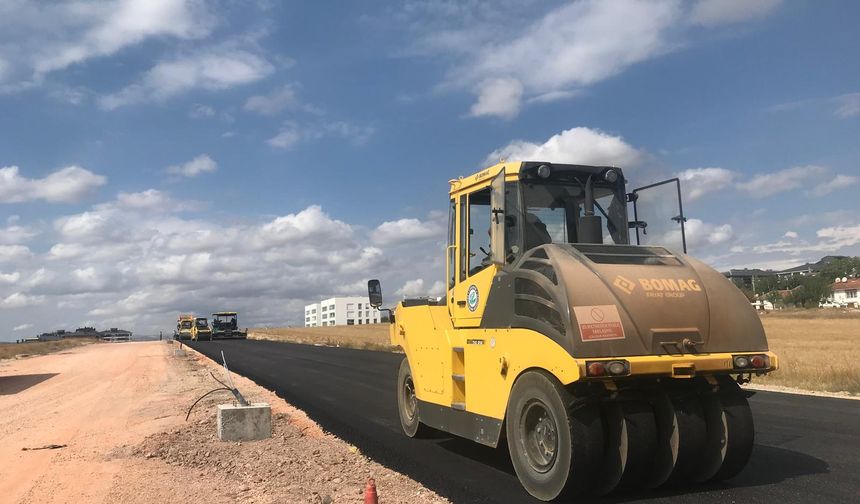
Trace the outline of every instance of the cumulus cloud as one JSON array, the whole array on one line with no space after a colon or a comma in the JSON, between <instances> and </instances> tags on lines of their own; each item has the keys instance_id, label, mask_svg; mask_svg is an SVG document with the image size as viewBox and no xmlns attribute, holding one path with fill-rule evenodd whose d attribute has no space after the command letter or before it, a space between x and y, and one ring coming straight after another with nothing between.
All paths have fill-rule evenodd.
<instances>
[{"instance_id":1,"label":"cumulus cloud","mask_svg":"<svg viewBox=\"0 0 860 504\"><path fill-rule=\"evenodd\" d=\"M693 6L689 15L690 22L708 27L747 21L764 17L770 14L781 4L783 0L699 0Z\"/></svg>"},{"instance_id":2,"label":"cumulus cloud","mask_svg":"<svg viewBox=\"0 0 860 504\"><path fill-rule=\"evenodd\" d=\"M201 104L194 104L189 112L189 117L196 119L202 119L214 117L217 114L214 108L210 106Z\"/></svg>"},{"instance_id":3,"label":"cumulus cloud","mask_svg":"<svg viewBox=\"0 0 860 504\"><path fill-rule=\"evenodd\" d=\"M709 192L717 191L730 186L736 175L734 172L723 168L718 168L711 167L707 168L697 168L684 170L676 175L681 181L684 194L686 199L692 201L697 199Z\"/></svg>"},{"instance_id":4,"label":"cumulus cloud","mask_svg":"<svg viewBox=\"0 0 860 504\"><path fill-rule=\"evenodd\" d=\"M0 272L0 283L11 284L16 284L21 276L19 272L6 273Z\"/></svg>"},{"instance_id":5,"label":"cumulus cloud","mask_svg":"<svg viewBox=\"0 0 860 504\"><path fill-rule=\"evenodd\" d=\"M409 280L404 283L405 284L394 293L405 298L423 296L436 297L442 295L444 292L444 282L440 281L435 281L430 288L426 288L424 280L421 278Z\"/></svg>"},{"instance_id":6,"label":"cumulus cloud","mask_svg":"<svg viewBox=\"0 0 860 504\"><path fill-rule=\"evenodd\" d=\"M523 92L523 84L515 78L496 78L487 80L479 84L477 88L478 99L471 107L470 115L477 117L482 116L495 116L507 119L511 119L519 114Z\"/></svg>"},{"instance_id":7,"label":"cumulus cloud","mask_svg":"<svg viewBox=\"0 0 860 504\"><path fill-rule=\"evenodd\" d=\"M173 97L192 90L218 91L258 81L274 72L274 66L261 56L249 50L238 48L229 44L224 46L204 49L191 54L183 55L161 61L145 73L140 82L129 86L115 93L102 97L99 102L103 108L110 110L125 106L149 101L162 102Z\"/></svg>"},{"instance_id":8,"label":"cumulus cloud","mask_svg":"<svg viewBox=\"0 0 860 504\"><path fill-rule=\"evenodd\" d=\"M18 166L0 167L0 203L15 203L39 200L55 203L66 203L77 202L90 195L98 188L106 183L106 177L99 175L77 166L71 166L63 168L39 179L33 179L22 176Z\"/></svg>"},{"instance_id":9,"label":"cumulus cloud","mask_svg":"<svg viewBox=\"0 0 860 504\"><path fill-rule=\"evenodd\" d=\"M379 225L371 234L372 241L378 245L385 246L425 240L444 240L446 228L443 215L440 219L437 214L437 218L424 221L413 218L406 218L393 221L386 221Z\"/></svg>"},{"instance_id":10,"label":"cumulus cloud","mask_svg":"<svg viewBox=\"0 0 860 504\"><path fill-rule=\"evenodd\" d=\"M793 239L797 239L799 236L797 232L793 231L788 231L782 235L786 238Z\"/></svg>"},{"instance_id":11,"label":"cumulus cloud","mask_svg":"<svg viewBox=\"0 0 860 504\"><path fill-rule=\"evenodd\" d=\"M815 196L824 196L834 191L844 189L860 182L860 177L841 174L839 174L830 179L815 186L809 193Z\"/></svg>"},{"instance_id":12,"label":"cumulus cloud","mask_svg":"<svg viewBox=\"0 0 860 504\"><path fill-rule=\"evenodd\" d=\"M4 228L0 228L0 244L7 245L26 243L39 234L38 230L32 226L19 225L19 216L10 216L7 220L7 226Z\"/></svg>"},{"instance_id":13,"label":"cumulus cloud","mask_svg":"<svg viewBox=\"0 0 860 504\"><path fill-rule=\"evenodd\" d=\"M825 167L813 165L806 166L798 166L774 172L757 175L747 182L742 182L737 184L738 188L749 193L754 197L765 197L803 187L806 182L811 178L825 175L828 171Z\"/></svg>"},{"instance_id":14,"label":"cumulus cloud","mask_svg":"<svg viewBox=\"0 0 860 504\"><path fill-rule=\"evenodd\" d=\"M214 19L203 2L196 0L82 0L74 2L35 2L12 0L0 3L0 81L16 79L20 82L39 83L46 74L97 58L112 55L152 38L193 39L207 36L214 25Z\"/></svg>"},{"instance_id":15,"label":"cumulus cloud","mask_svg":"<svg viewBox=\"0 0 860 504\"><path fill-rule=\"evenodd\" d=\"M616 136L594 129L583 127L576 127L554 135L541 144L522 140L516 140L507 145L492 152L484 159L484 164L498 163L499 159L538 161L561 163L606 165L618 166L622 168L635 167L644 157L643 153L626 143L620 136Z\"/></svg>"},{"instance_id":16,"label":"cumulus cloud","mask_svg":"<svg viewBox=\"0 0 860 504\"><path fill-rule=\"evenodd\" d=\"M171 174L184 176L185 177L195 177L204 173L211 173L217 171L217 163L210 157L206 154L202 154L183 164L169 166L166 171Z\"/></svg>"},{"instance_id":17,"label":"cumulus cloud","mask_svg":"<svg viewBox=\"0 0 860 504\"><path fill-rule=\"evenodd\" d=\"M0 300L0 308L5 309L14 309L37 305L44 302L44 296L31 296L19 292L15 292Z\"/></svg>"},{"instance_id":18,"label":"cumulus cloud","mask_svg":"<svg viewBox=\"0 0 860 504\"><path fill-rule=\"evenodd\" d=\"M33 255L29 247L22 245L0 245L0 263L5 262L16 262L30 257Z\"/></svg>"}]
</instances>

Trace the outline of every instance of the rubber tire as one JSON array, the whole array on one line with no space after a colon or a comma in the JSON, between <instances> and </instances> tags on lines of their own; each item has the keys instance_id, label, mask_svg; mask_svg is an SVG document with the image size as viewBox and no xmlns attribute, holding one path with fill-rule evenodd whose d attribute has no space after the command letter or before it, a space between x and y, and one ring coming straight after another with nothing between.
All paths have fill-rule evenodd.
<instances>
[{"instance_id":1,"label":"rubber tire","mask_svg":"<svg viewBox=\"0 0 860 504\"><path fill-rule=\"evenodd\" d=\"M658 437L655 413L651 405L644 401L627 401L622 403L622 410L626 428L627 458L623 474L618 486L624 489L639 489L645 487L652 471L657 451L657 437Z\"/></svg>"},{"instance_id":2,"label":"rubber tire","mask_svg":"<svg viewBox=\"0 0 860 504\"><path fill-rule=\"evenodd\" d=\"M545 501L568 498L588 492L599 469L603 450L603 435L599 409L595 405L586 403L574 406L574 396L569 392L553 377L541 371L527 371L519 377L512 388L506 414L506 431L510 456L516 473L524 489L535 498ZM521 415L526 405L533 400L539 400L554 419L558 442L557 453L553 465L544 473L536 471L528 462L522 433L519 427Z\"/></svg>"},{"instance_id":3,"label":"rubber tire","mask_svg":"<svg viewBox=\"0 0 860 504\"><path fill-rule=\"evenodd\" d=\"M402 429L405 434L412 438L421 438L428 437L434 432L431 428L420 422L420 416L418 410L415 411L414 417L410 419L406 412L405 405L404 383L408 378L412 379L411 370L407 358L404 357L399 368L397 384L397 398L398 412Z\"/></svg>"},{"instance_id":4,"label":"rubber tire","mask_svg":"<svg viewBox=\"0 0 860 504\"><path fill-rule=\"evenodd\" d=\"M721 467L710 481L722 481L733 477L740 473L746 465L753 451L755 432L753 417L748 401L738 386L734 384L734 390L720 394L720 402L725 416L726 426L726 444L725 453Z\"/></svg>"},{"instance_id":5,"label":"rubber tire","mask_svg":"<svg viewBox=\"0 0 860 504\"><path fill-rule=\"evenodd\" d=\"M607 401L601 404L601 411L602 427L604 435L604 448L602 456L601 469L596 476L592 489L594 495L606 495L613 491L621 480L627 459L626 444L621 440L626 437L626 427L621 406L618 401Z\"/></svg>"},{"instance_id":6,"label":"rubber tire","mask_svg":"<svg viewBox=\"0 0 860 504\"><path fill-rule=\"evenodd\" d=\"M701 403L698 397L694 395L685 395L681 397L671 397L677 423L679 440L678 452L674 470L668 481L669 485L685 484L691 482L691 478L698 472L701 462L701 455L707 444L707 424Z\"/></svg>"}]
</instances>

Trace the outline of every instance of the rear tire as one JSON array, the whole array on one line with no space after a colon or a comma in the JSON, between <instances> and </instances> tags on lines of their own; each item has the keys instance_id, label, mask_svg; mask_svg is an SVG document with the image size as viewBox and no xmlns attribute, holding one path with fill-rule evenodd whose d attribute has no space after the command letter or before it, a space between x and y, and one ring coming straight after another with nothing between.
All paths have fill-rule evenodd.
<instances>
[{"instance_id":1,"label":"rear tire","mask_svg":"<svg viewBox=\"0 0 860 504\"><path fill-rule=\"evenodd\" d=\"M723 410L726 444L724 448L723 462L719 470L713 477L711 481L720 481L734 477L745 467L752 453L755 435L753 416L748 402L743 393L736 384L730 383L731 390L720 394L719 400Z\"/></svg>"},{"instance_id":2,"label":"rear tire","mask_svg":"<svg viewBox=\"0 0 860 504\"><path fill-rule=\"evenodd\" d=\"M602 452L603 434L599 410L595 405L586 403L574 405L574 396L569 392L553 377L538 371L528 371L518 378L512 389L506 414L506 431L510 455L515 471L523 487L533 496L544 501L586 493L592 485L599 469Z\"/></svg>"},{"instance_id":3,"label":"rear tire","mask_svg":"<svg viewBox=\"0 0 860 504\"><path fill-rule=\"evenodd\" d=\"M625 424L627 459L619 487L627 489L645 487L653 467L657 450L657 430L655 413L650 404L644 401L627 401L622 404L622 408Z\"/></svg>"},{"instance_id":4,"label":"rear tire","mask_svg":"<svg viewBox=\"0 0 860 504\"><path fill-rule=\"evenodd\" d=\"M700 400L697 395L689 394L678 397L671 397L678 429L678 447L676 463L672 474L669 480L669 485L689 483L698 471L702 463L701 456L707 445L707 425Z\"/></svg>"},{"instance_id":5,"label":"rear tire","mask_svg":"<svg viewBox=\"0 0 860 504\"><path fill-rule=\"evenodd\" d=\"M409 363L407 358L403 358L399 369L397 387L397 398L400 421L403 430L406 435L413 438L429 437L432 433L432 429L419 421L418 401Z\"/></svg>"}]
</instances>

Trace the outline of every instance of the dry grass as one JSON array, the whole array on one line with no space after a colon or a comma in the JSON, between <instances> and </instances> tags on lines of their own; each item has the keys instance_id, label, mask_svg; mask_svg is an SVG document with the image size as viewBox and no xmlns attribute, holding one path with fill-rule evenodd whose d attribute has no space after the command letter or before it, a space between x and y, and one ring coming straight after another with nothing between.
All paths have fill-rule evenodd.
<instances>
[{"instance_id":1,"label":"dry grass","mask_svg":"<svg viewBox=\"0 0 860 504\"><path fill-rule=\"evenodd\" d=\"M779 385L817 391L860 393L860 313L831 309L819 310L803 310L766 313L761 317L768 339L770 349L780 357L780 369L771 375L755 379L754 383L766 385Z\"/></svg>"},{"instance_id":2,"label":"dry grass","mask_svg":"<svg viewBox=\"0 0 860 504\"><path fill-rule=\"evenodd\" d=\"M77 339L68 339L42 342L12 343L0 345L0 360L5 359L14 358L18 355L43 355L97 342L93 339L75 338Z\"/></svg>"},{"instance_id":3,"label":"dry grass","mask_svg":"<svg viewBox=\"0 0 860 504\"><path fill-rule=\"evenodd\" d=\"M392 351L396 349L389 344L389 323L378 324L347 326L340 326L309 328L258 328L249 330L249 338L310 344L334 346L373 350L387 350Z\"/></svg>"},{"instance_id":4,"label":"dry grass","mask_svg":"<svg viewBox=\"0 0 860 504\"><path fill-rule=\"evenodd\" d=\"M860 312L831 309L788 310L763 314L761 318L767 334L770 349L779 355L780 361L780 370L768 376L755 378L754 383L764 385L777 385L809 390L860 394ZM388 324L310 328L276 328L251 330L249 337L270 340L378 350L395 350L389 345Z\"/></svg>"}]
</instances>

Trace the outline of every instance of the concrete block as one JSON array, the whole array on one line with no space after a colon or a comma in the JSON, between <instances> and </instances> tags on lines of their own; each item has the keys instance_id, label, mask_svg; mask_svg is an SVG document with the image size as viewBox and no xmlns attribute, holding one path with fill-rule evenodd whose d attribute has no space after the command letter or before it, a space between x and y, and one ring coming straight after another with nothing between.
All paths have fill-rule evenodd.
<instances>
[{"instance_id":1,"label":"concrete block","mask_svg":"<svg viewBox=\"0 0 860 504\"><path fill-rule=\"evenodd\" d=\"M249 441L270 438L272 434L271 406L266 403L257 403L247 406L243 406L228 404L217 405L217 427L219 441Z\"/></svg>"}]
</instances>

